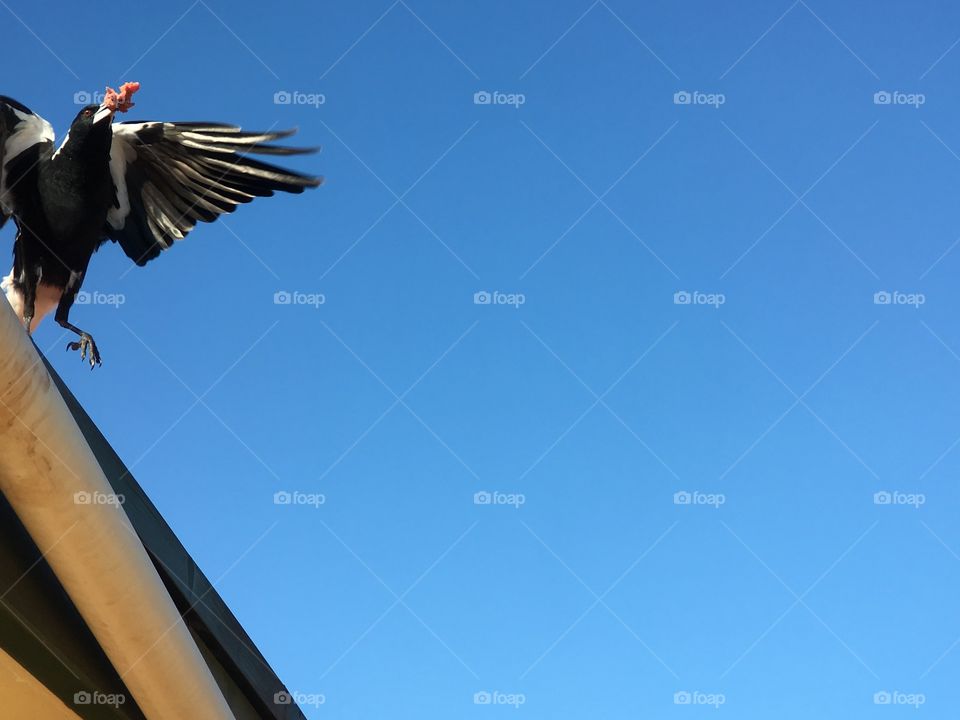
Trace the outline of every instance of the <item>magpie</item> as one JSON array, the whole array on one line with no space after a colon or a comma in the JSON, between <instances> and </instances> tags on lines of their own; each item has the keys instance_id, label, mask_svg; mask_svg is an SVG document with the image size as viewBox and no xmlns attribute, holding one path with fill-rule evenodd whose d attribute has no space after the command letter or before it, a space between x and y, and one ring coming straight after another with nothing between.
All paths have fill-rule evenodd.
<instances>
[{"instance_id":1,"label":"magpie","mask_svg":"<svg viewBox=\"0 0 960 720\"><path fill-rule=\"evenodd\" d=\"M234 125L206 122L113 122L117 112L128 112L140 83L124 83L118 92L107 87L102 104L89 104L80 110L56 151L52 125L16 100L0 95L0 228L12 217L16 226L12 270L0 285L29 334L33 332L44 316L55 309L55 322L78 336L66 346L93 368L101 364L101 356L93 337L70 322L70 310L83 283L92 255L109 240L117 243L132 261L141 267L185 237L198 221L210 222L259 196L272 196L276 190L295 194L321 184L322 178L296 173L253 158L253 154L283 156L308 153L316 150L270 144L293 134L296 130L247 132Z\"/></svg>"}]
</instances>

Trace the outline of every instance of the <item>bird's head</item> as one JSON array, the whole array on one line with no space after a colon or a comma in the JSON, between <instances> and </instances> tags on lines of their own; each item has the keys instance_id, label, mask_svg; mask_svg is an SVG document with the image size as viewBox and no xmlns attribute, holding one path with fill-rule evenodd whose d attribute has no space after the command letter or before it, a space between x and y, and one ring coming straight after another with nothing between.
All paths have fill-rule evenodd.
<instances>
[{"instance_id":1,"label":"bird's head","mask_svg":"<svg viewBox=\"0 0 960 720\"><path fill-rule=\"evenodd\" d=\"M112 113L102 111L102 105L91 104L82 108L76 116L71 124L71 130L80 129L90 129L95 123L99 124L110 125L109 120L112 116Z\"/></svg>"},{"instance_id":2,"label":"bird's head","mask_svg":"<svg viewBox=\"0 0 960 720\"><path fill-rule=\"evenodd\" d=\"M116 112L126 112L135 105L132 101L133 94L139 90L140 84L136 82L127 82L122 85L119 92L107 87L105 93L103 102L99 105L95 104L88 105L81 109L75 118L71 126L71 130L75 129L88 131L94 127L109 127Z\"/></svg>"},{"instance_id":3,"label":"bird's head","mask_svg":"<svg viewBox=\"0 0 960 720\"><path fill-rule=\"evenodd\" d=\"M108 156L112 141L112 114L103 112L100 105L91 104L82 108L73 120L60 148L56 154L68 157L81 156L85 157L96 156Z\"/></svg>"}]
</instances>

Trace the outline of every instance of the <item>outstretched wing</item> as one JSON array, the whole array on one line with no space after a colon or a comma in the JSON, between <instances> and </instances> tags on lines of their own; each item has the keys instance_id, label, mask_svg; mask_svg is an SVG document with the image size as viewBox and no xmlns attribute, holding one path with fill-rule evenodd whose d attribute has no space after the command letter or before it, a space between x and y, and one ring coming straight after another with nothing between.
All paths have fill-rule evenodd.
<instances>
[{"instance_id":1,"label":"outstretched wing","mask_svg":"<svg viewBox=\"0 0 960 720\"><path fill-rule=\"evenodd\" d=\"M292 172L254 159L249 155L291 155L308 153L314 150L270 145L272 141L292 135L294 130L262 133L246 132L235 126L209 123L157 122L114 123L110 167L116 195L115 205L108 213L105 235L119 243L127 255L138 265L144 265L191 232L197 221L211 222L224 213L233 212L239 204L249 202L255 197L271 196L276 191L300 193L307 187L317 187L323 179Z\"/></svg>"},{"instance_id":2,"label":"outstretched wing","mask_svg":"<svg viewBox=\"0 0 960 720\"><path fill-rule=\"evenodd\" d=\"M37 199L37 168L42 159L49 158L53 153L54 132L50 124L17 101L0 95L0 228L9 217L22 214L26 206Z\"/></svg>"}]
</instances>

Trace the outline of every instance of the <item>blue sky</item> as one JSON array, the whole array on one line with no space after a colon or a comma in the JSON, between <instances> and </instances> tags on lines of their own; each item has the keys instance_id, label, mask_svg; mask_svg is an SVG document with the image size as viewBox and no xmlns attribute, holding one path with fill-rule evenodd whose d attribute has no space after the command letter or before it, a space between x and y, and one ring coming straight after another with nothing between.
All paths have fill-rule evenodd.
<instances>
[{"instance_id":1,"label":"blue sky","mask_svg":"<svg viewBox=\"0 0 960 720\"><path fill-rule=\"evenodd\" d=\"M116 246L105 247L91 266L85 290L103 294L72 317L99 340L105 365L93 374L61 349L67 339L48 321L35 337L291 690L325 702L303 708L309 718L588 717L865 717L900 712L947 718L960 700L960 534L956 522L960 465L960 295L960 95L960 9L947 3L703 2L400 2L236 4L212 0L124 8L97 2L57 10L11 0L5 42L20 65L3 89L64 130L76 112L73 96L127 80L143 83L130 119L220 119L253 128L300 126L299 142L325 149L290 164L328 177L315 193L261 201L195 233L146 269L133 268ZM276 492L299 493L292 504L275 504ZM121 294L119 307L95 300Z\"/></svg>"}]
</instances>

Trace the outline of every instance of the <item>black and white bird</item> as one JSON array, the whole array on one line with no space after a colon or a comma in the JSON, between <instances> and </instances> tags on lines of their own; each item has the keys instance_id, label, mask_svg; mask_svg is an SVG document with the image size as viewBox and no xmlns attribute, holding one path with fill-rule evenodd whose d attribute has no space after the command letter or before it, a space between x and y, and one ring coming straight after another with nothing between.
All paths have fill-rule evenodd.
<instances>
[{"instance_id":1,"label":"black and white bird","mask_svg":"<svg viewBox=\"0 0 960 720\"><path fill-rule=\"evenodd\" d=\"M92 335L70 323L69 315L93 254L108 240L116 241L135 264L144 265L190 233L197 221L210 222L259 196L271 196L276 191L295 193L320 185L323 179L289 171L252 158L252 154L289 156L314 150L269 144L296 131L246 132L233 125L201 122L113 122L115 113L128 111L139 83L125 83L119 92L108 89L103 102L82 108L57 149L51 124L12 98L0 96L0 228L12 216L17 227L12 271L0 285L28 332L32 332L47 313L54 309L56 322L79 337L67 349L78 350L93 368L102 361Z\"/></svg>"}]
</instances>

